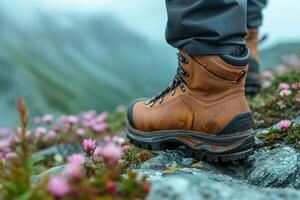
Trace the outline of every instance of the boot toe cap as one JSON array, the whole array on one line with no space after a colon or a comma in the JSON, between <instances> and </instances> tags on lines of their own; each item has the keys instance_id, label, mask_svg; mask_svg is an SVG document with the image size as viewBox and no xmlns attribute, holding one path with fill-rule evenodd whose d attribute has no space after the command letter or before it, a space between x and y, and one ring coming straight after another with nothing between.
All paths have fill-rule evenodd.
<instances>
[{"instance_id":1,"label":"boot toe cap","mask_svg":"<svg viewBox=\"0 0 300 200\"><path fill-rule=\"evenodd\" d=\"M137 99L132 102L131 103L128 108L127 112L127 116L129 125L133 128L136 128L136 126L133 113L135 105L140 102L147 100L148 99L143 98L141 99Z\"/></svg>"}]
</instances>

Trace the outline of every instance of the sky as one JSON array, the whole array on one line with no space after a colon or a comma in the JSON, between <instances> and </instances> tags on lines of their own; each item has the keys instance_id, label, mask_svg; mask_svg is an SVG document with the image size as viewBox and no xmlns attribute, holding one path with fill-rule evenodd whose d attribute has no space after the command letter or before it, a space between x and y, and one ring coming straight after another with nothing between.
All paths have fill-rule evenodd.
<instances>
[{"instance_id":1,"label":"sky","mask_svg":"<svg viewBox=\"0 0 300 200\"><path fill-rule=\"evenodd\" d=\"M163 0L83 0L5 0L0 0L9 6L15 3L14 9L19 9L18 13L24 20L31 15L32 8L44 11L48 11L56 13L67 12L75 12L83 14L110 14L119 19L130 28L140 34L152 40L160 42L164 42L164 31L167 18L166 16L165 1ZM264 10L264 24L261 30L261 34L268 34L269 38L264 45L266 47L282 42L289 41L300 41L300 26L298 25L300 20L300 5L299 0L270 0L268 7Z\"/></svg>"}]
</instances>

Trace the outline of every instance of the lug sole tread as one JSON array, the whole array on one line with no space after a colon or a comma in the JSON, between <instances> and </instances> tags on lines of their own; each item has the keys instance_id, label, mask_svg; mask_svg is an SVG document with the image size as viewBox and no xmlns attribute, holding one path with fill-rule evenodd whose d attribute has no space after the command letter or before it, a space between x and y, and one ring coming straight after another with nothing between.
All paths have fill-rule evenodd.
<instances>
[{"instance_id":1,"label":"lug sole tread","mask_svg":"<svg viewBox=\"0 0 300 200\"><path fill-rule=\"evenodd\" d=\"M248 157L253 154L253 152L254 140L245 144L242 145L236 152L224 153L213 153L206 151L193 148L186 144L181 142L182 141L171 140L173 141L167 140L162 142L148 143L141 141L139 141L133 138L128 134L127 135L127 136L130 142L131 143L135 146L139 148L145 149L153 151L166 150L170 150L179 149L180 146L184 146L183 151L186 157L190 157L194 158L198 160L204 160L210 162L233 162L233 163L242 161L246 159Z\"/></svg>"}]
</instances>

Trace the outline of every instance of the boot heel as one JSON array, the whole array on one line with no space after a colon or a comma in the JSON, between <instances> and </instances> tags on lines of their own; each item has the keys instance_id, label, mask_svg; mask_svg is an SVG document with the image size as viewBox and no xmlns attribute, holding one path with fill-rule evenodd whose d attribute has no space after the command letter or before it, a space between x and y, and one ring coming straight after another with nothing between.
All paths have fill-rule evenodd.
<instances>
[{"instance_id":1,"label":"boot heel","mask_svg":"<svg viewBox=\"0 0 300 200\"><path fill-rule=\"evenodd\" d=\"M245 159L252 154L254 150L253 149L255 141L254 135L251 132L247 137L241 140L237 141L233 141L232 143L226 144L219 144L215 141L216 142L210 141L206 141L206 143L200 145L196 148L187 147L186 151L186 156L191 156L201 160L206 160L210 162L233 162L240 161ZM226 138L227 140L232 138Z\"/></svg>"}]
</instances>

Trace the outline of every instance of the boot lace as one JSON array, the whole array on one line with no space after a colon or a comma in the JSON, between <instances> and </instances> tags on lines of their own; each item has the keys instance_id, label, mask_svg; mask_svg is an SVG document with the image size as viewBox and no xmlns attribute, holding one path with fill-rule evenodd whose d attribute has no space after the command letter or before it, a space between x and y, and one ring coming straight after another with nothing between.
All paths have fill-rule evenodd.
<instances>
[{"instance_id":1,"label":"boot lace","mask_svg":"<svg viewBox=\"0 0 300 200\"><path fill-rule=\"evenodd\" d=\"M159 100L160 105L164 100L164 96L170 92L171 90L171 96L175 95L175 93L177 86L181 86L180 87L183 93L184 91L185 93L186 89L185 82L182 76L189 77L189 73L184 70L180 64L182 63L187 64L188 64L188 60L182 55L183 54L177 53L178 65L177 71L175 76L174 78L166 89L156 96L152 97L146 104L147 105L151 104L151 107Z\"/></svg>"}]
</instances>

